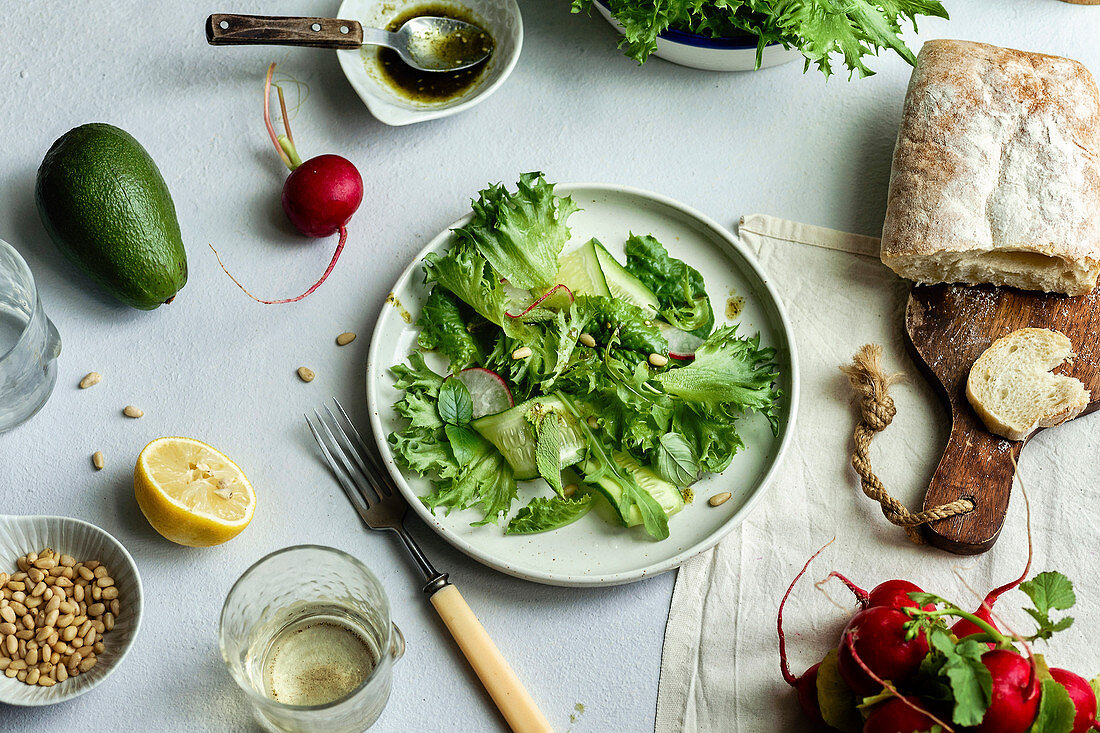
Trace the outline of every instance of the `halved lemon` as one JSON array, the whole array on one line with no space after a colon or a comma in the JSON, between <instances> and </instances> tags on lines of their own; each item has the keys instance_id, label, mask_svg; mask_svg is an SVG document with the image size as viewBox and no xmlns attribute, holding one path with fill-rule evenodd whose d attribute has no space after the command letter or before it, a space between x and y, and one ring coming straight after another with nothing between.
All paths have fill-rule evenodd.
<instances>
[{"instance_id":1,"label":"halved lemon","mask_svg":"<svg viewBox=\"0 0 1100 733\"><path fill-rule=\"evenodd\" d=\"M139 455L134 472L135 497L142 511L152 526L165 538L182 545L198 547L221 544L237 536L250 522L254 513L256 501L254 490L242 470L225 455L203 442L184 437L164 437L150 442Z\"/></svg>"}]
</instances>

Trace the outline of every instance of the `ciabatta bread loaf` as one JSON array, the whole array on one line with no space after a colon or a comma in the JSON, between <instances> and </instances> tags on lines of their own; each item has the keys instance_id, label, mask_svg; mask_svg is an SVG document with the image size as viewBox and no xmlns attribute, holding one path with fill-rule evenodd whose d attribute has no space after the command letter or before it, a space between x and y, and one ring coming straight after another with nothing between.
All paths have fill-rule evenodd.
<instances>
[{"instance_id":1,"label":"ciabatta bread loaf","mask_svg":"<svg viewBox=\"0 0 1100 733\"><path fill-rule=\"evenodd\" d=\"M990 431L1010 440L1021 441L1039 427L1052 427L1079 415L1089 403L1090 394L1078 379L1049 372L1074 356L1070 339L1060 332L1046 329L1024 328L1013 332L997 340L975 361L968 378L966 390L967 398Z\"/></svg>"},{"instance_id":2,"label":"ciabatta bread loaf","mask_svg":"<svg viewBox=\"0 0 1100 733\"><path fill-rule=\"evenodd\" d=\"M902 276L919 282L985 283L1077 295L1093 290L1100 272L1100 98L1094 78L1083 65L1072 60L963 41L937 40L927 42L921 50L909 86L894 155L881 248L882 261Z\"/></svg>"}]
</instances>

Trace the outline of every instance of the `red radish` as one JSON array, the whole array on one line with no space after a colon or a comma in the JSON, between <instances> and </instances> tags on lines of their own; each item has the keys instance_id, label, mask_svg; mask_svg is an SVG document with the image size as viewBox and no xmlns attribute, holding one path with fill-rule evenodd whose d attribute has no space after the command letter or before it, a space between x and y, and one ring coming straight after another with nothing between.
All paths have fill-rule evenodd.
<instances>
[{"instance_id":1,"label":"red radish","mask_svg":"<svg viewBox=\"0 0 1100 733\"><path fill-rule=\"evenodd\" d=\"M323 283L332 271L341 254L347 239L346 225L363 200L363 181L356 167L343 157L330 154L317 156L302 163L297 152L290 127L282 88L276 85L286 134L281 136L276 135L270 116L270 91L276 63L269 66L265 83L264 112L265 125L280 157L291 171L284 184L282 195L282 206L289 220L304 235L317 238L326 237L339 233L339 241L331 261L319 280L298 297L276 300L262 300L255 297L227 270L214 249L223 270L250 298L266 304L278 304L298 301L309 295Z\"/></svg>"},{"instance_id":2,"label":"red radish","mask_svg":"<svg viewBox=\"0 0 1100 733\"><path fill-rule=\"evenodd\" d=\"M814 665L799 677L794 676L790 669L787 657L785 636L782 622L785 605L797 583L807 571L810 565L832 542L832 540L809 558L801 570L792 581L785 594L778 609L777 622L781 668L781 672L785 681L796 690L799 702L806 716L816 723L824 725L818 702L817 679L820 663Z\"/></svg>"},{"instance_id":3,"label":"red radish","mask_svg":"<svg viewBox=\"0 0 1100 733\"><path fill-rule=\"evenodd\" d=\"M514 400L505 380L496 373L490 370L478 367L472 367L460 371L456 376L467 388L470 393L473 406L473 418L477 418L487 415L496 414L514 406Z\"/></svg>"},{"instance_id":4,"label":"red radish","mask_svg":"<svg viewBox=\"0 0 1100 733\"><path fill-rule=\"evenodd\" d=\"M573 294L568 287L563 284L557 284L517 314L510 313L510 309L504 313L506 316L513 319L517 319L521 318L546 301L554 297L556 293L563 291L568 299L568 303L572 304L575 299ZM505 291L512 290L529 296L529 291L506 287Z\"/></svg>"},{"instance_id":5,"label":"red radish","mask_svg":"<svg viewBox=\"0 0 1100 733\"><path fill-rule=\"evenodd\" d=\"M849 622L842 633L838 657L839 673L857 695L868 696L881 692L882 686L873 676L897 683L904 681L918 670L922 661L930 650L925 634L918 634L911 639L906 638L908 632L904 625L911 619L907 614L895 608L877 606L867 608L857 613ZM864 670L865 665L873 675Z\"/></svg>"},{"instance_id":6,"label":"red radish","mask_svg":"<svg viewBox=\"0 0 1100 733\"><path fill-rule=\"evenodd\" d=\"M922 733L932 730L939 721L927 714L915 708L915 703L909 703L899 697L893 697L873 708L864 725L863 733Z\"/></svg>"},{"instance_id":7,"label":"red radish","mask_svg":"<svg viewBox=\"0 0 1100 733\"><path fill-rule=\"evenodd\" d=\"M867 605L872 607L881 606L902 609L908 607L917 608L918 604L909 597L909 593L919 593L923 590L913 583L905 580L896 579L886 581L878 585L868 594ZM936 607L932 604L923 606L923 610L932 610Z\"/></svg>"},{"instance_id":8,"label":"red radish","mask_svg":"<svg viewBox=\"0 0 1100 733\"><path fill-rule=\"evenodd\" d=\"M992 677L992 695L990 704L980 725L975 729L976 733L1025 733L1032 725L1037 715L1040 699L1040 684L1033 665L1028 659L1011 650L995 649L983 654L981 661L989 670Z\"/></svg>"},{"instance_id":9,"label":"red radish","mask_svg":"<svg viewBox=\"0 0 1100 733\"><path fill-rule=\"evenodd\" d=\"M1097 710L1097 702L1096 695L1089 682L1082 677L1067 670L1052 667L1049 671L1052 678L1066 689L1074 704L1076 712L1072 733L1087 733L1094 728L1100 728L1100 722L1096 720Z\"/></svg>"},{"instance_id":10,"label":"red radish","mask_svg":"<svg viewBox=\"0 0 1100 733\"><path fill-rule=\"evenodd\" d=\"M674 359L681 360L694 360L696 350L706 341L704 339L664 322L657 322L658 331L665 337L669 345L669 356Z\"/></svg>"}]
</instances>

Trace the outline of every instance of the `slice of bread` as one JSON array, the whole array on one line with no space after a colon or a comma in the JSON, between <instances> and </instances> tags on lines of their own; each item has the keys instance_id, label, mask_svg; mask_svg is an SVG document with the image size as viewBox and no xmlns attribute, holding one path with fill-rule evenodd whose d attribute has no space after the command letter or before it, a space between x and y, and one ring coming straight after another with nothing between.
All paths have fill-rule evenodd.
<instances>
[{"instance_id":1,"label":"slice of bread","mask_svg":"<svg viewBox=\"0 0 1100 733\"><path fill-rule=\"evenodd\" d=\"M1070 339L1058 331L1025 327L996 340L975 362L968 377L966 395L971 404L991 432L1014 441L1023 440L1038 428L1055 426L1080 414L1089 403L1090 394L1079 380L1066 376L1054 374L1050 371L1074 356Z\"/></svg>"}]
</instances>

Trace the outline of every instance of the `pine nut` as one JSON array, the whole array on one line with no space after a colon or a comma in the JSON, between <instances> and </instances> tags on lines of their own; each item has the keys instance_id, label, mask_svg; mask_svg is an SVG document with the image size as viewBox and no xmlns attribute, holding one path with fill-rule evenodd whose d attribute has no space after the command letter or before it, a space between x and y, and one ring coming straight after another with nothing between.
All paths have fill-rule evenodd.
<instances>
[{"instance_id":1,"label":"pine nut","mask_svg":"<svg viewBox=\"0 0 1100 733\"><path fill-rule=\"evenodd\" d=\"M102 594L102 588L97 585L91 585L91 595L93 601L100 601Z\"/></svg>"},{"instance_id":2,"label":"pine nut","mask_svg":"<svg viewBox=\"0 0 1100 733\"><path fill-rule=\"evenodd\" d=\"M38 669L31 669L28 673L25 682L29 685L36 685L40 677L40 673Z\"/></svg>"},{"instance_id":3,"label":"pine nut","mask_svg":"<svg viewBox=\"0 0 1100 733\"><path fill-rule=\"evenodd\" d=\"M77 636L84 637L92 627L92 621L89 620L84 622L79 628L77 632Z\"/></svg>"},{"instance_id":4,"label":"pine nut","mask_svg":"<svg viewBox=\"0 0 1100 733\"><path fill-rule=\"evenodd\" d=\"M337 336L336 343L340 346L344 346L350 343L355 340L357 335L352 332L344 332Z\"/></svg>"},{"instance_id":5,"label":"pine nut","mask_svg":"<svg viewBox=\"0 0 1100 733\"><path fill-rule=\"evenodd\" d=\"M655 353L651 353L648 358L650 364L655 367L662 367L668 365L668 358L663 355Z\"/></svg>"},{"instance_id":6,"label":"pine nut","mask_svg":"<svg viewBox=\"0 0 1100 733\"><path fill-rule=\"evenodd\" d=\"M97 450L93 453L91 458L93 466L97 471L103 469L105 464L103 452Z\"/></svg>"},{"instance_id":7,"label":"pine nut","mask_svg":"<svg viewBox=\"0 0 1100 733\"><path fill-rule=\"evenodd\" d=\"M28 613L23 616L21 620L23 626L27 629L33 629L35 626L34 618Z\"/></svg>"},{"instance_id":8,"label":"pine nut","mask_svg":"<svg viewBox=\"0 0 1100 733\"><path fill-rule=\"evenodd\" d=\"M76 637L78 629L73 626L67 626L61 633L60 637L63 641L67 642L71 641Z\"/></svg>"},{"instance_id":9,"label":"pine nut","mask_svg":"<svg viewBox=\"0 0 1100 733\"><path fill-rule=\"evenodd\" d=\"M111 613L117 618L120 614L120 601L116 598L111 600L109 605Z\"/></svg>"},{"instance_id":10,"label":"pine nut","mask_svg":"<svg viewBox=\"0 0 1100 733\"><path fill-rule=\"evenodd\" d=\"M14 668L9 667L4 673L6 677L10 678L14 678L17 676L17 672Z\"/></svg>"},{"instance_id":11,"label":"pine nut","mask_svg":"<svg viewBox=\"0 0 1100 733\"><path fill-rule=\"evenodd\" d=\"M0 623L0 634L5 636L9 635L13 635L17 629L16 628L15 624L9 622Z\"/></svg>"},{"instance_id":12,"label":"pine nut","mask_svg":"<svg viewBox=\"0 0 1100 733\"><path fill-rule=\"evenodd\" d=\"M100 641L96 641L93 647L93 651L97 656L103 653L105 649L104 644Z\"/></svg>"},{"instance_id":13,"label":"pine nut","mask_svg":"<svg viewBox=\"0 0 1100 733\"><path fill-rule=\"evenodd\" d=\"M586 421L587 425L591 428L595 429L599 426L598 419L594 416L589 416Z\"/></svg>"},{"instance_id":14,"label":"pine nut","mask_svg":"<svg viewBox=\"0 0 1100 733\"><path fill-rule=\"evenodd\" d=\"M110 631L113 630L115 622L115 617L113 613L107 612L104 617L104 626L106 631Z\"/></svg>"},{"instance_id":15,"label":"pine nut","mask_svg":"<svg viewBox=\"0 0 1100 733\"><path fill-rule=\"evenodd\" d=\"M85 566L81 566L76 570L82 579L89 581L94 579L94 571Z\"/></svg>"},{"instance_id":16,"label":"pine nut","mask_svg":"<svg viewBox=\"0 0 1100 733\"><path fill-rule=\"evenodd\" d=\"M6 648L8 652L9 656L14 655L18 648L18 642L17 638L13 635L8 635L5 640Z\"/></svg>"},{"instance_id":17,"label":"pine nut","mask_svg":"<svg viewBox=\"0 0 1100 733\"><path fill-rule=\"evenodd\" d=\"M525 359L531 356L533 352L530 347L523 346L517 349L512 352L511 357L515 360L520 360Z\"/></svg>"},{"instance_id":18,"label":"pine nut","mask_svg":"<svg viewBox=\"0 0 1100 733\"><path fill-rule=\"evenodd\" d=\"M50 687L56 684L56 681L52 678L48 676L41 676L36 683L40 686L46 687Z\"/></svg>"},{"instance_id":19,"label":"pine nut","mask_svg":"<svg viewBox=\"0 0 1100 733\"><path fill-rule=\"evenodd\" d=\"M85 592L85 586L81 584L82 585L76 585L73 589L73 599L78 602L82 602L84 600Z\"/></svg>"},{"instance_id":20,"label":"pine nut","mask_svg":"<svg viewBox=\"0 0 1100 733\"><path fill-rule=\"evenodd\" d=\"M93 571L94 577L98 579L107 576L107 570L105 566L97 566Z\"/></svg>"},{"instance_id":21,"label":"pine nut","mask_svg":"<svg viewBox=\"0 0 1100 733\"><path fill-rule=\"evenodd\" d=\"M36 641L41 642L48 640L51 635L52 635L53 631L52 627L43 627L38 629L34 637Z\"/></svg>"},{"instance_id":22,"label":"pine nut","mask_svg":"<svg viewBox=\"0 0 1100 733\"><path fill-rule=\"evenodd\" d=\"M22 603L18 601L13 599L9 606L16 614L21 615L27 612L27 608Z\"/></svg>"},{"instance_id":23,"label":"pine nut","mask_svg":"<svg viewBox=\"0 0 1100 733\"><path fill-rule=\"evenodd\" d=\"M123 410L123 414L127 417L135 419L143 417L144 413L142 410L132 405L127 405Z\"/></svg>"},{"instance_id":24,"label":"pine nut","mask_svg":"<svg viewBox=\"0 0 1100 733\"><path fill-rule=\"evenodd\" d=\"M54 627L60 614L58 609L54 609L47 614L44 620L45 627L50 628Z\"/></svg>"},{"instance_id":25,"label":"pine nut","mask_svg":"<svg viewBox=\"0 0 1100 733\"><path fill-rule=\"evenodd\" d=\"M13 609L9 606L4 606L6 607L0 608L0 618L9 623L14 623L17 617Z\"/></svg>"},{"instance_id":26,"label":"pine nut","mask_svg":"<svg viewBox=\"0 0 1100 733\"><path fill-rule=\"evenodd\" d=\"M105 606L103 602L93 604L89 607L87 612L89 616L99 616L103 614L105 610Z\"/></svg>"},{"instance_id":27,"label":"pine nut","mask_svg":"<svg viewBox=\"0 0 1100 733\"><path fill-rule=\"evenodd\" d=\"M32 582L36 584L44 580L47 574L37 567L32 567L27 571L26 575Z\"/></svg>"},{"instance_id":28,"label":"pine nut","mask_svg":"<svg viewBox=\"0 0 1100 733\"><path fill-rule=\"evenodd\" d=\"M302 366L297 369L297 375L302 382L308 383L314 380L315 376L315 372L308 367Z\"/></svg>"},{"instance_id":29,"label":"pine nut","mask_svg":"<svg viewBox=\"0 0 1100 733\"><path fill-rule=\"evenodd\" d=\"M596 342L593 336L587 333L582 333L579 338L579 342L585 346L590 347L596 347Z\"/></svg>"},{"instance_id":30,"label":"pine nut","mask_svg":"<svg viewBox=\"0 0 1100 733\"><path fill-rule=\"evenodd\" d=\"M74 620L73 614L65 614L64 616L60 616L57 620L56 626L59 628L63 628L68 626L72 624Z\"/></svg>"},{"instance_id":31,"label":"pine nut","mask_svg":"<svg viewBox=\"0 0 1100 733\"><path fill-rule=\"evenodd\" d=\"M95 628L91 628L83 638L84 646L93 646L96 640L97 633Z\"/></svg>"},{"instance_id":32,"label":"pine nut","mask_svg":"<svg viewBox=\"0 0 1100 733\"><path fill-rule=\"evenodd\" d=\"M104 576L104 577L97 579L96 584L99 588L106 588L114 585L114 580L108 576Z\"/></svg>"},{"instance_id":33,"label":"pine nut","mask_svg":"<svg viewBox=\"0 0 1100 733\"><path fill-rule=\"evenodd\" d=\"M77 609L77 605L70 601L62 601L58 607L59 610L64 614L73 614Z\"/></svg>"},{"instance_id":34,"label":"pine nut","mask_svg":"<svg viewBox=\"0 0 1100 733\"><path fill-rule=\"evenodd\" d=\"M82 672L86 672L92 668L96 664L97 660L94 654L84 659L80 662L79 667Z\"/></svg>"},{"instance_id":35,"label":"pine nut","mask_svg":"<svg viewBox=\"0 0 1100 733\"><path fill-rule=\"evenodd\" d=\"M16 632L15 636L20 642L24 642L33 638L36 632L30 629L24 629Z\"/></svg>"},{"instance_id":36,"label":"pine nut","mask_svg":"<svg viewBox=\"0 0 1100 733\"><path fill-rule=\"evenodd\" d=\"M63 576L56 578L55 582L55 586L63 588L69 588L73 586L73 581Z\"/></svg>"},{"instance_id":37,"label":"pine nut","mask_svg":"<svg viewBox=\"0 0 1100 733\"><path fill-rule=\"evenodd\" d=\"M35 609L43 603L41 596L36 597L28 597L24 603L28 609Z\"/></svg>"},{"instance_id":38,"label":"pine nut","mask_svg":"<svg viewBox=\"0 0 1100 733\"><path fill-rule=\"evenodd\" d=\"M51 569L57 565L57 559L51 555L49 556L41 557L33 563L34 567L40 569Z\"/></svg>"},{"instance_id":39,"label":"pine nut","mask_svg":"<svg viewBox=\"0 0 1100 733\"><path fill-rule=\"evenodd\" d=\"M68 678L68 674L65 667L59 665L56 670L56 677L58 682L63 682Z\"/></svg>"},{"instance_id":40,"label":"pine nut","mask_svg":"<svg viewBox=\"0 0 1100 733\"><path fill-rule=\"evenodd\" d=\"M567 498L572 497L578 488L579 488L577 484L569 484L563 487L563 495Z\"/></svg>"},{"instance_id":41,"label":"pine nut","mask_svg":"<svg viewBox=\"0 0 1100 733\"><path fill-rule=\"evenodd\" d=\"M44 610L48 613L52 611L58 610L60 608L61 600L60 596L55 595L49 602Z\"/></svg>"},{"instance_id":42,"label":"pine nut","mask_svg":"<svg viewBox=\"0 0 1100 733\"><path fill-rule=\"evenodd\" d=\"M39 652L37 648L32 648L34 649L29 649L27 654L25 658L26 663L30 666L37 665L39 658Z\"/></svg>"},{"instance_id":43,"label":"pine nut","mask_svg":"<svg viewBox=\"0 0 1100 733\"><path fill-rule=\"evenodd\" d=\"M722 492L712 496L708 501L709 505L713 507L719 506L727 501L731 498L731 492Z\"/></svg>"},{"instance_id":44,"label":"pine nut","mask_svg":"<svg viewBox=\"0 0 1100 733\"><path fill-rule=\"evenodd\" d=\"M116 599L118 594L117 587L111 586L103 589L101 596L104 599L108 601Z\"/></svg>"},{"instance_id":45,"label":"pine nut","mask_svg":"<svg viewBox=\"0 0 1100 733\"><path fill-rule=\"evenodd\" d=\"M75 559L71 556L63 553L60 557L59 564L64 567L72 567L75 563Z\"/></svg>"},{"instance_id":46,"label":"pine nut","mask_svg":"<svg viewBox=\"0 0 1100 733\"><path fill-rule=\"evenodd\" d=\"M100 566L101 562L94 560L89 561L84 561L83 566L93 571Z\"/></svg>"},{"instance_id":47,"label":"pine nut","mask_svg":"<svg viewBox=\"0 0 1100 733\"><path fill-rule=\"evenodd\" d=\"M25 660L19 659L13 659L9 668L14 669L17 671L28 669Z\"/></svg>"},{"instance_id":48,"label":"pine nut","mask_svg":"<svg viewBox=\"0 0 1100 733\"><path fill-rule=\"evenodd\" d=\"M99 635L103 634L105 630L105 626L102 620L97 619L92 622L93 628Z\"/></svg>"},{"instance_id":49,"label":"pine nut","mask_svg":"<svg viewBox=\"0 0 1100 733\"><path fill-rule=\"evenodd\" d=\"M11 580L6 585L6 587L13 591L25 591L26 587L25 583L21 581Z\"/></svg>"},{"instance_id":50,"label":"pine nut","mask_svg":"<svg viewBox=\"0 0 1100 733\"><path fill-rule=\"evenodd\" d=\"M102 377L98 372L93 371L84 376L79 383L79 389L86 389L99 383Z\"/></svg>"},{"instance_id":51,"label":"pine nut","mask_svg":"<svg viewBox=\"0 0 1100 733\"><path fill-rule=\"evenodd\" d=\"M7 657L0 657L0 671L6 670L9 666L12 660Z\"/></svg>"},{"instance_id":52,"label":"pine nut","mask_svg":"<svg viewBox=\"0 0 1100 733\"><path fill-rule=\"evenodd\" d=\"M21 670L15 675L19 681L25 681L28 674L26 670Z\"/></svg>"}]
</instances>

